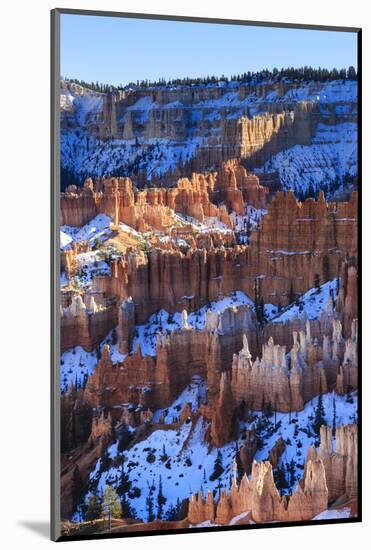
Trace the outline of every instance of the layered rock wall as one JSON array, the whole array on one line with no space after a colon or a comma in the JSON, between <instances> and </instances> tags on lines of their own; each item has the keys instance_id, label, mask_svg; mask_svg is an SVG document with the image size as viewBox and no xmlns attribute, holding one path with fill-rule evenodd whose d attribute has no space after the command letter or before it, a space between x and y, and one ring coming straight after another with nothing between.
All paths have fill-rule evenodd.
<instances>
[{"instance_id":1,"label":"layered rock wall","mask_svg":"<svg viewBox=\"0 0 371 550\"><path fill-rule=\"evenodd\" d=\"M351 201L335 211L320 198L317 202L308 198L303 204L297 203L292 193L279 193L264 217L260 229L252 232L249 245L238 245L231 248L220 247L213 250L191 249L186 253L171 250L153 249L147 254L143 252L129 252L112 269L112 277L98 278L93 283L95 290L118 294L120 302L131 295L136 305L137 317L141 323L151 314L158 310L177 311L184 309L198 309L209 302L230 294L238 289L267 303L272 303L278 306L287 304L294 298L312 288L317 278L322 283L338 276L339 262L344 258L357 255L356 193L352 195ZM345 219L343 209L348 213ZM191 301L183 298L191 296Z\"/></svg>"},{"instance_id":2,"label":"layered rock wall","mask_svg":"<svg viewBox=\"0 0 371 550\"><path fill-rule=\"evenodd\" d=\"M243 402L249 408L253 410L262 410L269 404L273 410L284 412L303 410L304 404L319 394L334 389L342 394L349 390L357 388L357 371L358 367L356 327L354 323L353 336L344 342L340 321L333 320L332 335L323 334L322 342L312 338L311 331L311 323L307 321L306 332L293 333L293 345L291 349L289 363L286 357L286 347L275 343L271 337L262 347L262 359L257 358L253 362L246 336L244 336L242 350L233 356L232 369L231 388L235 406L239 406Z\"/></svg>"},{"instance_id":3,"label":"layered rock wall","mask_svg":"<svg viewBox=\"0 0 371 550\"><path fill-rule=\"evenodd\" d=\"M175 187L169 189L163 188L152 188L141 191L135 190L130 178L99 178L94 185L89 177L81 189L71 184L61 196L60 202L61 218L61 225L78 226L84 225L98 213L104 213L111 217L115 224L122 222L143 232L149 228L164 230L174 223L170 209L203 222L205 217L215 217L231 228L231 223L223 208L216 205L225 202L229 209L235 210L239 214L244 215L244 201L255 208L265 208L267 199L267 189L260 185L258 177L249 173L236 161L231 161L222 165L220 173L192 173L190 178L179 178Z\"/></svg>"},{"instance_id":4,"label":"layered rock wall","mask_svg":"<svg viewBox=\"0 0 371 550\"><path fill-rule=\"evenodd\" d=\"M205 331L197 331L188 326L185 321L183 328L168 335L157 335L156 356L142 356L140 346L121 363L113 364L109 356L109 351L105 347L105 353L92 376L90 376L84 393L84 400L92 406L110 407L118 403L130 402L154 409L166 406L191 382L193 375L199 375L207 379L208 398L211 403L218 398L223 370L229 369L233 352L240 347L242 338L241 325L253 327L253 315L248 305L231 312L227 310L215 319L212 315L208 315ZM230 407L234 406L229 398Z\"/></svg>"},{"instance_id":5,"label":"layered rock wall","mask_svg":"<svg viewBox=\"0 0 371 550\"><path fill-rule=\"evenodd\" d=\"M115 297L104 297L101 303L97 304L96 300L93 295L85 295L85 302L81 295L75 295L68 306L61 309L61 352L78 345L82 346L87 351L91 351L101 342L111 329L117 326L117 322L118 310Z\"/></svg>"},{"instance_id":6,"label":"layered rock wall","mask_svg":"<svg viewBox=\"0 0 371 550\"><path fill-rule=\"evenodd\" d=\"M329 501L332 502L344 495L349 499L357 497L358 491L358 430L356 424L348 424L350 425L341 426L336 429L335 440L335 447L333 443L332 427L322 426L320 432L321 443L316 455L321 459L324 465L329 495ZM308 452L313 454L313 448Z\"/></svg>"}]
</instances>

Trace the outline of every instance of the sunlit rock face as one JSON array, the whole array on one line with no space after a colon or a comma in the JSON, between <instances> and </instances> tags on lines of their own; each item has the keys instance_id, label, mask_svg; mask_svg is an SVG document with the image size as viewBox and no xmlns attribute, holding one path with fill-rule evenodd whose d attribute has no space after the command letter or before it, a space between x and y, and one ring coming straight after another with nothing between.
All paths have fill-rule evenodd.
<instances>
[{"instance_id":1,"label":"sunlit rock face","mask_svg":"<svg viewBox=\"0 0 371 550\"><path fill-rule=\"evenodd\" d=\"M60 317L61 334L62 516L83 521L86 498L110 485L128 505L120 530L151 530L270 522L307 521L336 511L341 503L356 516L357 478L358 298L356 107L356 83L346 80L334 82L269 82L260 85L176 86L98 93L69 82L62 82L61 108L63 189L60 202L61 240L61 272ZM161 511L160 487L167 500ZM147 507L153 497L154 521ZM82 493L76 498L76 484Z\"/></svg>"},{"instance_id":2,"label":"sunlit rock face","mask_svg":"<svg viewBox=\"0 0 371 550\"><path fill-rule=\"evenodd\" d=\"M72 178L80 181L85 175L102 176L107 173L132 176L140 187L148 180L172 186L178 177L190 177L191 173L220 168L222 162L239 157L251 168L261 167L263 173L278 173L284 189L289 189L305 167L307 157L318 173L318 181L303 177L303 189L306 193L313 184L318 192L321 170L334 182L333 191L341 185L340 179L357 177L357 161L353 151L342 146L342 152L346 157L344 167L335 176L328 168L325 151L337 159L339 144L354 141L357 116L357 81L338 81L326 82L273 82L256 85L240 84L230 85L219 82L214 85L190 87L185 86L122 90L110 93L97 93L70 82L61 81L62 166L66 173L64 188ZM289 174L280 170L280 153L296 159Z\"/></svg>"}]
</instances>

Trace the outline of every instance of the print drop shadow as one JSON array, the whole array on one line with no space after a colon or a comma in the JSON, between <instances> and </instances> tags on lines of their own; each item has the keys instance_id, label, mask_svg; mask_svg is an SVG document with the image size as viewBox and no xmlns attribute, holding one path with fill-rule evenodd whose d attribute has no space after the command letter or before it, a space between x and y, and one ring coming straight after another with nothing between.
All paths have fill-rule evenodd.
<instances>
[{"instance_id":1,"label":"print drop shadow","mask_svg":"<svg viewBox=\"0 0 371 550\"><path fill-rule=\"evenodd\" d=\"M49 539L50 537L50 526L49 522L45 521L19 521L18 525L32 531L37 534L39 535L43 538L45 538Z\"/></svg>"}]
</instances>

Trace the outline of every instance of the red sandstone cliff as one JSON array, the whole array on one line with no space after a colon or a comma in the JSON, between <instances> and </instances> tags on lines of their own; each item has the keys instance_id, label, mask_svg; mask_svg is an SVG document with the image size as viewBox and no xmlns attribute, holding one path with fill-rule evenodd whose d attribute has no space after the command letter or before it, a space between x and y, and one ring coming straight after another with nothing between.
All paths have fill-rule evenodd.
<instances>
[{"instance_id":1,"label":"red sandstone cliff","mask_svg":"<svg viewBox=\"0 0 371 550\"><path fill-rule=\"evenodd\" d=\"M231 228L231 223L224 206L219 204L225 202L228 208L244 215L244 202L257 208L265 208L266 202L267 188L261 186L257 176L250 174L236 161L231 161L223 165L219 176L212 173L201 174L193 173L190 179L181 177L174 188L152 188L142 191L135 191L130 178L110 178L98 179L95 186L90 178L85 181L83 188L69 186L61 196L60 204L61 212L61 225L80 226L84 225L98 213L104 213L111 217L114 223L122 222L142 232L151 228L164 230L172 224L171 211L178 212L202 222L207 217L215 217Z\"/></svg>"},{"instance_id":2,"label":"red sandstone cliff","mask_svg":"<svg viewBox=\"0 0 371 550\"><path fill-rule=\"evenodd\" d=\"M281 497L276 487L273 478L272 465L268 462L254 463L250 480L245 474L238 487L235 480L233 480L229 495L223 490L216 505L216 512L214 516L211 504L211 496L207 496L208 505L206 511L206 503L199 492L197 500L193 495L189 502L188 518L191 523L196 524L207 519L221 525L227 525L232 518L244 513L249 513L251 518L258 523L277 521L307 521L328 508L328 491L326 483L326 475L323 462L319 459L307 461L306 471L303 488L299 485L290 497Z\"/></svg>"},{"instance_id":3,"label":"red sandstone cliff","mask_svg":"<svg viewBox=\"0 0 371 550\"><path fill-rule=\"evenodd\" d=\"M93 283L94 289L117 295L121 301L131 296L135 302L138 320L142 322L151 314L160 309L175 311L187 308L197 309L208 302L229 294L238 289L250 296L257 294L264 302L285 305L297 294L301 294L314 286L316 275L322 283L337 276L339 261L347 256L356 255L356 196L335 212L320 198L318 202L309 199L302 204L297 203L292 193L279 194L263 218L261 228L251 234L250 245L238 245L231 248L220 247L216 249L191 249L186 252L158 249L153 249L147 254L142 251L126 253L120 262L112 266L112 276L96 278ZM193 296L192 300L185 303L184 296ZM344 222L344 210L349 213Z\"/></svg>"}]
</instances>

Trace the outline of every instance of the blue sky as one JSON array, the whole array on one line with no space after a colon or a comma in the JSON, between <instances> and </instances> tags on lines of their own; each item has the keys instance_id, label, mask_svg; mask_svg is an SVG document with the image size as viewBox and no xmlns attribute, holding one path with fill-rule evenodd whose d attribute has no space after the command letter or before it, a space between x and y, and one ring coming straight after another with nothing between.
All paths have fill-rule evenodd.
<instances>
[{"instance_id":1,"label":"blue sky","mask_svg":"<svg viewBox=\"0 0 371 550\"><path fill-rule=\"evenodd\" d=\"M79 15L61 14L61 74L65 77L101 82L116 85L138 80L165 78L230 75L247 71L256 71L266 68L310 65L314 67L339 68L357 64L357 39L355 33L291 29L184 22L132 19Z\"/></svg>"}]
</instances>

